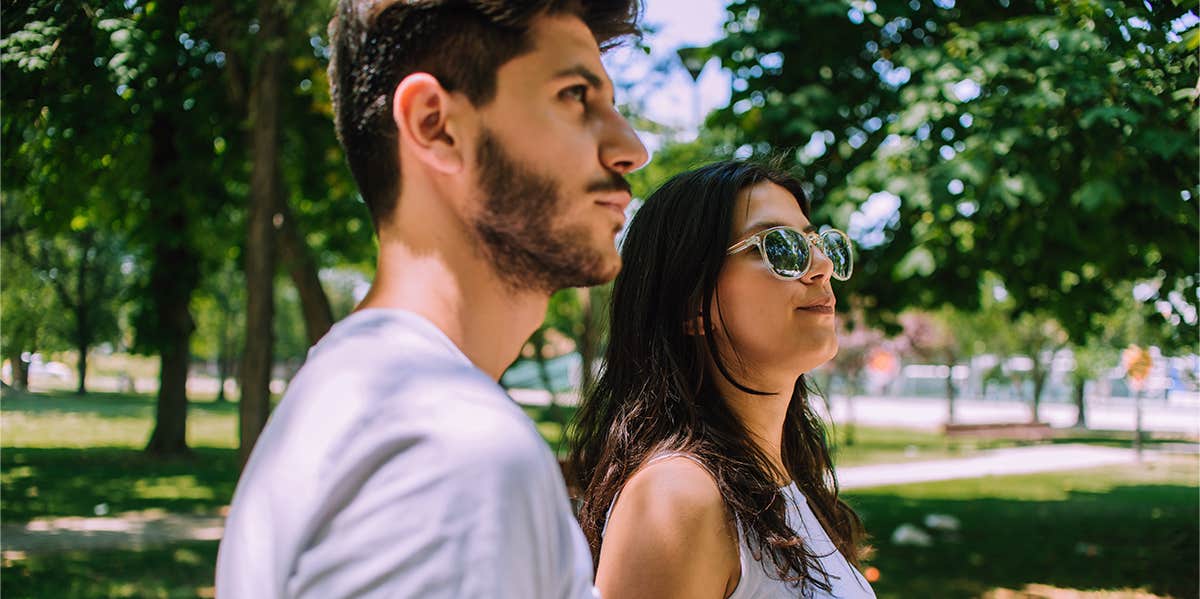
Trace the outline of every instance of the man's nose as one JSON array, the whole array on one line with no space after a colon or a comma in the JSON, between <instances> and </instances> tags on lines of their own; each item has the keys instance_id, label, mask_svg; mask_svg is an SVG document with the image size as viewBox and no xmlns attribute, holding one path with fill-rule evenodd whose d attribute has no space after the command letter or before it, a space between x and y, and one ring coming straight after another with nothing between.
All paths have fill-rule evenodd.
<instances>
[{"instance_id":1,"label":"man's nose","mask_svg":"<svg viewBox=\"0 0 1200 599\"><path fill-rule=\"evenodd\" d=\"M600 160L609 169L619 174L624 175L634 171L648 163L649 157L648 152L633 129L625 119L614 107L604 126L604 133L601 139L600 150Z\"/></svg>"}]
</instances>

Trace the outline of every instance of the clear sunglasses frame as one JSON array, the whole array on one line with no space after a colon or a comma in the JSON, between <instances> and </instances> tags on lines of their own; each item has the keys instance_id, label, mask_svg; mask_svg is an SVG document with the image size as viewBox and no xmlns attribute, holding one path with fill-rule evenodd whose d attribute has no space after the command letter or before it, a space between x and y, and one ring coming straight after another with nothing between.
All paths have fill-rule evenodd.
<instances>
[{"instance_id":1,"label":"clear sunglasses frame","mask_svg":"<svg viewBox=\"0 0 1200 599\"><path fill-rule=\"evenodd\" d=\"M848 250L852 247L848 235L843 231L836 229L826 229L820 233L813 231L801 231L793 227L785 226L776 226L758 232L734 244L727 249L727 255L733 255L752 247L757 247L760 256L764 264L775 277L782 280L796 280L805 276L811 268L814 252L819 251L828 258L821 236L832 233L839 235L844 239ZM780 274L767 255L763 242L764 237L772 232L785 230L793 232L800 236L808 246L809 250L807 260L801 272L795 276L787 276ZM849 280L853 273L853 264L852 259L849 271L845 276L839 276L831 271L832 278L841 281Z\"/></svg>"}]
</instances>

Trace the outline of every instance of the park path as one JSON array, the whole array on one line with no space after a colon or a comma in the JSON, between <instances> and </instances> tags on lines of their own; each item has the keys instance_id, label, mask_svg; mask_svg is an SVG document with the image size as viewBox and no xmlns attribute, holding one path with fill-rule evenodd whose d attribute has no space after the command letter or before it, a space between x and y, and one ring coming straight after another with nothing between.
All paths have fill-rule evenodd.
<instances>
[{"instance_id":1,"label":"park path","mask_svg":"<svg viewBox=\"0 0 1200 599\"><path fill-rule=\"evenodd\" d=\"M148 510L109 517L75 517L41 518L22 524L3 524L0 528L0 545L4 561L22 559L25 555L79 550L118 549L144 549L182 541L211 541L221 539L224 517L167 513L161 510ZM1067 444L1020 447L989 450L972 457L848 467L837 470L842 490L943 480L1081 469L1136 462L1136 454L1130 449ZM1156 452L1147 452L1143 459L1156 460Z\"/></svg>"},{"instance_id":2,"label":"park path","mask_svg":"<svg viewBox=\"0 0 1200 599\"><path fill-rule=\"evenodd\" d=\"M1061 444L1004 448L985 451L971 457L857 466L837 469L837 478L841 489L852 489L968 478L1025 474L1080 469L1130 463L1137 459L1136 453L1130 449L1078 444ZM1146 451L1143 459L1153 459L1157 454Z\"/></svg>"}]
</instances>

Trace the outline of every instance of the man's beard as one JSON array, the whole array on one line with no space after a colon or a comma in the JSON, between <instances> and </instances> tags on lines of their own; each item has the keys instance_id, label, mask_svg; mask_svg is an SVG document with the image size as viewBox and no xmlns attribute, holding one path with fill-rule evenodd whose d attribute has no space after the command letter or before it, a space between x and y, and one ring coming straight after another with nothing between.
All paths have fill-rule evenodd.
<instances>
[{"instance_id":1,"label":"man's beard","mask_svg":"<svg viewBox=\"0 0 1200 599\"><path fill-rule=\"evenodd\" d=\"M555 220L571 201L554 180L516 163L505 151L490 131L484 128L476 156L480 171L478 184L484 196L479 214L473 218L473 225L480 240L482 251L501 280L513 291L538 291L549 293L565 288L597 285L613 279L620 264L607 260L608 249L589 247L591 235L585 223L557 226Z\"/></svg>"}]
</instances>

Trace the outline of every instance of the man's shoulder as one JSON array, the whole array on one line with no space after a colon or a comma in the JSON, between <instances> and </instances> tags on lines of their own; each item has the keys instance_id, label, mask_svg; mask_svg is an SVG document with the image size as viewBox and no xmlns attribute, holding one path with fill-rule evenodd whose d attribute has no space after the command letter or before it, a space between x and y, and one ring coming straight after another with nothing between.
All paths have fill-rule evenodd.
<instances>
[{"instance_id":1,"label":"man's shoulder","mask_svg":"<svg viewBox=\"0 0 1200 599\"><path fill-rule=\"evenodd\" d=\"M515 405L505 405L500 402L512 402L501 392L492 397L472 397L469 393L483 392L463 385L457 389L469 394L441 394L449 388L439 384L430 391L435 400L427 402L427 396L419 403L427 408L418 414L412 410L412 403L406 408L388 412L389 416L375 422L374 426L406 436L413 436L435 448L442 466L469 471L481 468L498 469L515 474L530 475L554 460L548 448L531 420ZM409 391L420 393L425 389L418 383L410 387Z\"/></svg>"},{"instance_id":2,"label":"man's shoulder","mask_svg":"<svg viewBox=\"0 0 1200 599\"><path fill-rule=\"evenodd\" d=\"M430 368L429 364L417 365L400 362L389 373L365 374L371 382L364 387L360 380L354 384L365 395L356 422L346 429L341 445L378 456L380 452L394 452L397 458L436 455L436 460L423 466L434 470L444 468L468 471L477 467L498 468L510 471L542 466L553 458L534 424L494 381L473 367L452 363L443 364L444 368ZM335 445L331 450L336 455L344 452Z\"/></svg>"},{"instance_id":3,"label":"man's shoulder","mask_svg":"<svg viewBox=\"0 0 1200 599\"><path fill-rule=\"evenodd\" d=\"M305 363L289 386L287 395L306 405L328 399L341 408L362 410L365 417L372 419L382 410L413 410L448 409L459 401L509 402L503 390L473 364L431 324L413 315L377 310L368 314L356 314L337 324L327 337L311 350Z\"/></svg>"}]
</instances>

